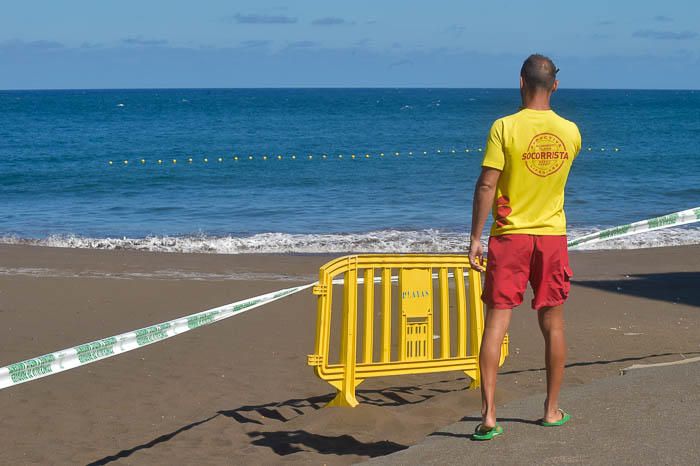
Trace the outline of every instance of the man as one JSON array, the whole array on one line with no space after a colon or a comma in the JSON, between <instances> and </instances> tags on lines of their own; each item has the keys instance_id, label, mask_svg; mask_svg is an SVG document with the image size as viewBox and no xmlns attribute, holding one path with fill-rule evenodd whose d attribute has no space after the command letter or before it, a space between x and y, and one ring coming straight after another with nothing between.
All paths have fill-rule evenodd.
<instances>
[{"instance_id":1,"label":"man","mask_svg":"<svg viewBox=\"0 0 700 466\"><path fill-rule=\"evenodd\" d=\"M566 353L564 330L563 305L568 296L572 274L568 259L564 205L564 190L571 165L581 146L581 136L575 124L557 115L550 107L550 99L558 84L556 77L558 70L550 59L541 55L532 55L523 62L520 76L521 110L512 115L496 120L490 131L480 176L475 187L469 260L474 269L483 271L481 236L489 211L493 210L494 221L489 241L485 285L482 299L486 305L485 328L479 357L482 397L482 420L472 437L477 440L488 440L503 433L502 427L497 424L494 398L501 343L508 329L513 308L521 304L528 280L535 294L531 307L537 311L540 328L544 337L547 384L547 396L544 406L543 426L558 426L568 421L571 417L559 408L559 394L563 376Z\"/></svg>"}]
</instances>

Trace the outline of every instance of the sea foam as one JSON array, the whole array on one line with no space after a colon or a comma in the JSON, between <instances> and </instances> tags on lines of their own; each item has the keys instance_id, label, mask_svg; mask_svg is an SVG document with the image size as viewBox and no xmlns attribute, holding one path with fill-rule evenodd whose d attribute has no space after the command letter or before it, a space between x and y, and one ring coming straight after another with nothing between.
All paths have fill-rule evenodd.
<instances>
[{"instance_id":1,"label":"sea foam","mask_svg":"<svg viewBox=\"0 0 700 466\"><path fill-rule=\"evenodd\" d=\"M29 239L12 236L0 237L0 243L11 244L25 244L55 247L113 250L122 249L163 252L233 254L268 253L342 253L346 252L369 253L410 253L414 252L437 253L466 251L468 244L468 234L427 229L415 231L385 230L362 233L328 234L261 233L248 236L222 236L218 237L202 235L184 236L150 236L142 238L98 238L69 235L53 236L37 239ZM580 250L623 249L636 249L669 246L700 244L700 228L692 225L687 227L670 228L579 247ZM568 237L573 238L596 231L596 229L570 229Z\"/></svg>"}]
</instances>

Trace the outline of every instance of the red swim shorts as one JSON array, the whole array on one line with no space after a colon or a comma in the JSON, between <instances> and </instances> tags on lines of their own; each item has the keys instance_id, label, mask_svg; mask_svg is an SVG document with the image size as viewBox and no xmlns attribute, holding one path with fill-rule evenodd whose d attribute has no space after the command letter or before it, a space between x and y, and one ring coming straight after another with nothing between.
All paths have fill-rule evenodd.
<instances>
[{"instance_id":1,"label":"red swim shorts","mask_svg":"<svg viewBox=\"0 0 700 466\"><path fill-rule=\"evenodd\" d=\"M521 304L528 280L532 287L535 296L531 304L533 309L563 304L567 299L570 288L570 279L573 275L569 263L566 236L539 236L524 234L507 234L509 235L492 236L489 240L485 285L481 299L492 309L511 309Z\"/></svg>"}]
</instances>

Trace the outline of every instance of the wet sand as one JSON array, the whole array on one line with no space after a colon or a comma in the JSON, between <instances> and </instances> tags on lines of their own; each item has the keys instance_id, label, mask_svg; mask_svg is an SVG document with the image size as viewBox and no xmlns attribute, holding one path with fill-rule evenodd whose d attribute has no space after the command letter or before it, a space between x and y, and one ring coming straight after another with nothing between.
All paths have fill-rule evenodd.
<instances>
[{"instance_id":1,"label":"wet sand","mask_svg":"<svg viewBox=\"0 0 700 466\"><path fill-rule=\"evenodd\" d=\"M479 410L479 392L465 390L468 380L457 372L370 380L359 386L360 407L353 409L320 409L332 396L332 387L316 378L305 357L313 351L315 324L315 297L307 291L230 319L130 353L0 391L3 432L2 464L171 464L174 460L184 464L347 464L401 450L434 431ZM313 281L318 270L331 256L166 254L129 251L103 251L0 245L0 366L274 290ZM571 387L609 376L632 364L671 361L700 354L700 245L632 251L604 251L571 253L575 276L567 311L569 361L565 384ZM532 310L522 305L515 313L511 329L511 353L499 379L499 403L544 392L543 346Z\"/></svg>"}]
</instances>

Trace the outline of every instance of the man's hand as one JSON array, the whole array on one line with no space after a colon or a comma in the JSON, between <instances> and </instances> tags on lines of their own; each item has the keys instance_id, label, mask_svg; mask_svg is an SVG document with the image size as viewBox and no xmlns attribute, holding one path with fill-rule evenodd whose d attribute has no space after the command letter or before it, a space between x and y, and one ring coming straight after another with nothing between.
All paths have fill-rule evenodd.
<instances>
[{"instance_id":1,"label":"man's hand","mask_svg":"<svg viewBox=\"0 0 700 466\"><path fill-rule=\"evenodd\" d=\"M500 170L488 167L483 167L475 188L472 212L472 224L470 235L469 260L472 268L483 273L485 269L483 265L483 247L480 240L489 212L493 205L498 181L501 174Z\"/></svg>"},{"instance_id":2,"label":"man's hand","mask_svg":"<svg viewBox=\"0 0 700 466\"><path fill-rule=\"evenodd\" d=\"M473 240L470 242L469 253L469 261L472 268L482 273L485 269L483 265L483 246L480 240Z\"/></svg>"}]
</instances>

